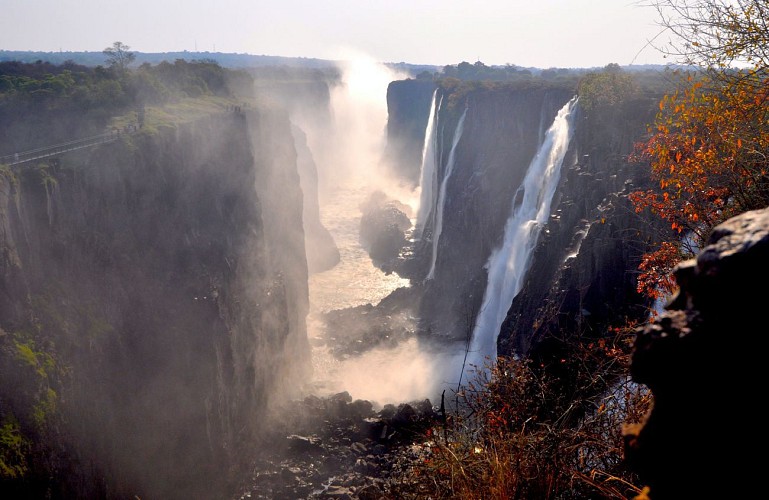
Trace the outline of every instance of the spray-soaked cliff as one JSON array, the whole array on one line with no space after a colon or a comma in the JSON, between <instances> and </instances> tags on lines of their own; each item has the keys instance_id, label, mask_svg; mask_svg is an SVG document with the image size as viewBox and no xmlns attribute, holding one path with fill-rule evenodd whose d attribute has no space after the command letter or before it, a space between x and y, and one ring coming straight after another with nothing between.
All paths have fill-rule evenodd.
<instances>
[{"instance_id":1,"label":"spray-soaked cliff","mask_svg":"<svg viewBox=\"0 0 769 500\"><path fill-rule=\"evenodd\" d=\"M269 400L307 374L309 366L305 321L307 310L307 267L302 226L302 200L290 123L284 114L263 108L219 115L128 136L86 152L67 155L47 165L28 165L0 171L0 411L4 432L23 443L18 454L3 457L3 462L18 465L22 480L2 484L11 493L63 497L212 498L221 494L237 465L243 446L257 437Z\"/></svg>"},{"instance_id":2,"label":"spray-soaked cliff","mask_svg":"<svg viewBox=\"0 0 769 500\"><path fill-rule=\"evenodd\" d=\"M416 259L423 270L424 288L421 305L421 317L424 329L437 334L466 339L482 301L486 280L485 266L494 248L501 244L505 224L509 216L514 197L538 148L545 130L552 122L557 112L574 94L568 91L537 88L521 90L507 89L491 90L483 89L461 94L439 89L435 97L440 104L436 110L435 137L436 145L435 172L421 183L423 194L427 183L432 183L432 196L422 197L419 214L424 221L424 228L415 244Z\"/></svg>"},{"instance_id":3,"label":"spray-soaked cliff","mask_svg":"<svg viewBox=\"0 0 769 500\"><path fill-rule=\"evenodd\" d=\"M457 338L470 339L487 292L492 252L501 247L506 225L534 185L521 186L536 154L552 154L542 150L557 112L578 93L576 86L455 85L440 84L433 98L434 121L421 136L411 135L413 143L423 146L420 208L415 230L414 257L404 263L401 270L419 283L421 331ZM625 194L646 182L644 172L627 162L634 144L652 119L657 95L630 93L610 102L604 97L611 92L602 87L601 94L576 105L572 113L570 138L558 166L559 176L545 221L531 225L525 236L533 246L521 286L504 321L496 329L501 354L526 353L534 343L563 331L599 331L609 325L622 325L626 319L644 317L647 305L635 292L634 270L649 240L651 228L634 214ZM392 98L403 94L412 85L411 99L424 99L424 82L404 81ZM405 105L390 107L392 122L404 119L392 115Z\"/></svg>"},{"instance_id":4,"label":"spray-soaked cliff","mask_svg":"<svg viewBox=\"0 0 769 500\"><path fill-rule=\"evenodd\" d=\"M645 319L651 304L636 292L635 271L657 232L658 221L643 220L635 211L627 196L630 192L647 186L650 181L646 170L628 161L635 142L645 134L647 124L653 122L657 96L636 96L613 105L596 105L583 110L576 126L572 147L575 152L575 162L564 171L546 230L539 239L522 292L516 297L501 328L500 348L503 353L528 352L532 345L548 337L560 338L564 332L577 332L599 337L608 326L621 327L628 321ZM556 348L557 342L545 348Z\"/></svg>"}]
</instances>

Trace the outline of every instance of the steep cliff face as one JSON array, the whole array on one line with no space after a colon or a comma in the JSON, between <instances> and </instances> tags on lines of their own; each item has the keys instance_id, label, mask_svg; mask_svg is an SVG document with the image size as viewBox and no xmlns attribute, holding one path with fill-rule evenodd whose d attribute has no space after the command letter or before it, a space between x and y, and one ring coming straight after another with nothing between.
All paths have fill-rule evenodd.
<instances>
[{"instance_id":1,"label":"steep cliff face","mask_svg":"<svg viewBox=\"0 0 769 500\"><path fill-rule=\"evenodd\" d=\"M50 421L61 446L72 451L61 463L47 464L55 472L46 487L55 493L158 498L211 498L227 487L227 470L237 464L239 448L259 434L259 419L278 387L291 387L307 373L309 365L304 318L307 311L307 270L302 229L302 199L288 118L278 113L262 109L210 118L152 134L143 132L84 154L70 155L47 167L27 167L0 176L0 328L0 390L0 419L17 421L22 433L36 433ZM40 393L15 397L20 365L36 367L51 410L40 422L35 413L41 404ZM80 472L91 469L94 480L66 477L65 461Z\"/></svg>"},{"instance_id":2,"label":"steep cliff face","mask_svg":"<svg viewBox=\"0 0 769 500\"><path fill-rule=\"evenodd\" d=\"M597 108L582 112L577 122L572 147L575 162L565 165L547 226L540 237L525 284L511 306L500 333L500 353L527 353L532 345L548 336L558 336L565 331L602 333L606 326L621 326L628 319L644 320L650 303L637 294L634 273L628 270L636 270L653 234L653 225L637 216L627 197L630 192L648 184L647 169L628 163L628 156L633 150L634 141L643 135L647 124L653 120L656 99L632 99L613 108Z\"/></svg>"},{"instance_id":3,"label":"steep cliff face","mask_svg":"<svg viewBox=\"0 0 769 500\"><path fill-rule=\"evenodd\" d=\"M627 163L634 144L654 117L656 95L643 98L627 99L615 105L598 105L588 110L577 107L573 136L561 170L561 178L551 206L551 216L540 234L522 290L515 299L499 334L499 354L527 353L536 342L563 331L589 331L622 324L628 318L643 318L649 305L635 292L635 277L628 269L636 269L654 228L637 217L627 199L627 194L647 183L645 169ZM557 111L575 94L570 89L522 88L477 86L438 90L437 99L444 98L437 117L438 179L445 179L459 117L466 112L462 133L457 140L452 174L447 180L440 235L436 234L435 211L426 219L424 236L415 243L414 257L399 270L421 284L415 288L421 299L421 330L462 339L472 332L473 321L481 305L487 280L486 264L493 250L499 246L512 204L520 202L519 186ZM408 119L398 115L412 99L423 98L423 89L416 89L416 82L403 82L400 93L412 87L410 96L390 109L390 122L397 123ZM433 252L435 261L434 276L425 280ZM411 150L423 145L412 138Z\"/></svg>"},{"instance_id":4,"label":"steep cliff face","mask_svg":"<svg viewBox=\"0 0 769 500\"><path fill-rule=\"evenodd\" d=\"M474 90L457 99L448 94L438 118L440 155L445 160L438 172L438 179L444 179L460 115L466 111L462 134L456 143L453 172L446 182L442 228L438 235L434 222L438 209L427 219L425 235L417 244L415 254L421 268L427 270L435 246L435 268L433 278L425 281L421 307L421 317L425 331L457 338L465 338L482 301L486 282L485 266L493 249L500 244L515 194L540 143L542 135L551 123L557 112L574 95L567 90L527 89L523 90Z\"/></svg>"},{"instance_id":5,"label":"steep cliff face","mask_svg":"<svg viewBox=\"0 0 769 500\"><path fill-rule=\"evenodd\" d=\"M303 196L303 216L304 234L309 273L312 274L330 269L340 262L340 254L332 235L323 224L320 218L320 207L318 195L319 183L318 170L311 151L308 146L306 134L297 125L292 125L292 129L297 156L297 164Z\"/></svg>"},{"instance_id":6,"label":"steep cliff face","mask_svg":"<svg viewBox=\"0 0 769 500\"><path fill-rule=\"evenodd\" d=\"M422 158L425 130L427 124L433 92L438 87L434 82L421 80L408 79L394 81L389 84L387 90L387 105L388 111L387 132L387 142L384 156L387 164L391 166L396 174L410 186L415 187L419 184L419 170Z\"/></svg>"},{"instance_id":7,"label":"steep cliff face","mask_svg":"<svg viewBox=\"0 0 769 500\"><path fill-rule=\"evenodd\" d=\"M297 158L297 164L301 188L304 195L303 218L308 269L311 274L327 270L338 264L340 258L338 249L331 235L321 222L318 194L319 188L319 177L317 165L307 137L308 131L316 135L318 144L313 145L322 152L328 138L327 134L333 119L331 107L330 84L335 81L332 77L309 79L303 79L296 76L292 79L289 75L274 75L272 79L261 80L256 84L255 91L258 97L273 102L287 111L291 120Z\"/></svg>"}]
</instances>

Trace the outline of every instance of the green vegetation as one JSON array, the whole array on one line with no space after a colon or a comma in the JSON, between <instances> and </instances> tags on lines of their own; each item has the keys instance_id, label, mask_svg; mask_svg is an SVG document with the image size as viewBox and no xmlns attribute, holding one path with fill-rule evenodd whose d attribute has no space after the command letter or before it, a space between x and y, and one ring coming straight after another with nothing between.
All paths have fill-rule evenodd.
<instances>
[{"instance_id":1,"label":"green vegetation","mask_svg":"<svg viewBox=\"0 0 769 500\"><path fill-rule=\"evenodd\" d=\"M0 330L0 392L3 396L0 400L0 483L11 480L25 480L30 474L44 466L48 439L51 433L57 426L56 422L60 418L57 412L58 395L53 386L59 382L60 370L50 348L41 348L36 339L39 335L36 328L9 333Z\"/></svg>"},{"instance_id":2,"label":"green vegetation","mask_svg":"<svg viewBox=\"0 0 769 500\"><path fill-rule=\"evenodd\" d=\"M145 118L156 117L155 126L178 116L183 120L206 113L226 111L228 105L241 104L252 98L253 77L244 71L224 69L212 61L203 60L190 62L180 59L155 65L145 63L136 68L129 68L133 58L128 46L116 41L113 46L105 50L109 66L88 67L69 62L57 65L39 61L31 64L14 61L0 62L0 154L10 154L42 146L102 133L113 127L144 124ZM201 103L193 104L190 99L200 99Z\"/></svg>"},{"instance_id":3,"label":"green vegetation","mask_svg":"<svg viewBox=\"0 0 769 500\"><path fill-rule=\"evenodd\" d=\"M8 180L12 185L16 185L18 181L17 177L10 166L0 163L0 176Z\"/></svg>"},{"instance_id":4,"label":"green vegetation","mask_svg":"<svg viewBox=\"0 0 769 500\"><path fill-rule=\"evenodd\" d=\"M507 91L542 88L547 89L566 89L579 94L581 109L589 113L594 110L598 113L615 113L622 112L621 108L639 100L658 99L671 88L671 73L675 70L654 68L638 69L624 69L614 62L603 68L590 70L582 69L551 69L534 72L513 67L488 67L478 62L473 65L462 63L456 66L446 66L441 73L429 75L438 85L449 93L449 107L463 101L464 96L473 91ZM417 78L429 78L423 74ZM473 79L474 75L478 75L478 79Z\"/></svg>"},{"instance_id":5,"label":"green vegetation","mask_svg":"<svg viewBox=\"0 0 769 500\"><path fill-rule=\"evenodd\" d=\"M113 328L93 304L71 298L78 297L51 278L49 287L43 292L29 297L29 315L12 331L0 330L0 496L9 492L39 498L38 492L47 488L57 468L65 466L71 458L63 450L69 443L60 431L67 418L66 398L73 398L72 386L77 376L83 377L90 367L79 367L76 375L72 367L80 363L108 340ZM94 356L91 361L103 362Z\"/></svg>"},{"instance_id":6,"label":"green vegetation","mask_svg":"<svg viewBox=\"0 0 769 500\"><path fill-rule=\"evenodd\" d=\"M440 78L454 78L466 81L487 81L491 82L514 81L524 81L536 78L547 81L562 81L572 80L586 70L579 69L553 68L540 70L532 68L524 68L509 64L504 66L488 66L480 61L471 64L465 61L455 65L445 65L440 73L433 76ZM430 77L429 73L423 72L416 76L420 79L426 79Z\"/></svg>"},{"instance_id":7,"label":"green vegetation","mask_svg":"<svg viewBox=\"0 0 769 500\"><path fill-rule=\"evenodd\" d=\"M29 452L30 445L27 439L23 436L18 422L11 413L4 420L0 421L0 481L12 479L21 479L27 474L28 470L27 456Z\"/></svg>"},{"instance_id":8,"label":"green vegetation","mask_svg":"<svg viewBox=\"0 0 769 500\"><path fill-rule=\"evenodd\" d=\"M590 72L581 79L579 86L580 105L588 112L597 108L608 108L618 105L638 92L638 86L631 75L623 71L619 65L610 64L600 72Z\"/></svg>"}]
</instances>

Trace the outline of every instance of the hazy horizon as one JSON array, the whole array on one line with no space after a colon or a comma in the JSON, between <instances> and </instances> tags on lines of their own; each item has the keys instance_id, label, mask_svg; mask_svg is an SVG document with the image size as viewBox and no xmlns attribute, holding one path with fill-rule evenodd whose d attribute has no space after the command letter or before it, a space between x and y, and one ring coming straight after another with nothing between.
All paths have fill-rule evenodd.
<instances>
[{"instance_id":1,"label":"hazy horizon","mask_svg":"<svg viewBox=\"0 0 769 500\"><path fill-rule=\"evenodd\" d=\"M598 0L543 0L537 3L496 0L474 3L397 0L361 3L353 0L330 0L322 3L305 0L288 0L279 4L270 2L243 3L236 0L225 0L215 3L191 0L181 8L179 4L155 3L143 0L107 3L95 0L41 0L34 2L0 0L3 12L0 22L0 49L49 52L98 52L118 40L143 53L184 52L205 52L339 60L341 53L350 49L364 53L381 62L439 66L478 61L491 65L573 68L602 67L610 63L624 65L673 63L648 43L652 40L663 44L655 10L636 1Z\"/></svg>"}]
</instances>

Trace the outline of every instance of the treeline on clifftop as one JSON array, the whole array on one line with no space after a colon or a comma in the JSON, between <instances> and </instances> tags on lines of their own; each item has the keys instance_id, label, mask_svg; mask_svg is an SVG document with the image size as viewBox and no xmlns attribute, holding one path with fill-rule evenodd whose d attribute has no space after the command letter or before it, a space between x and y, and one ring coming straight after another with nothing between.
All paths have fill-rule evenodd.
<instances>
[{"instance_id":1,"label":"treeline on clifftop","mask_svg":"<svg viewBox=\"0 0 769 500\"><path fill-rule=\"evenodd\" d=\"M248 72L223 68L213 61L187 61L179 59L173 62L163 62L153 65L146 63L125 73L115 67L101 66L92 67L80 65L70 61L57 65L42 61L31 63L12 61L0 62L0 154L8 154L44 145L53 144L103 132L110 118L146 106L168 104L184 98L206 96L237 97L251 91L253 81Z\"/></svg>"}]
</instances>

